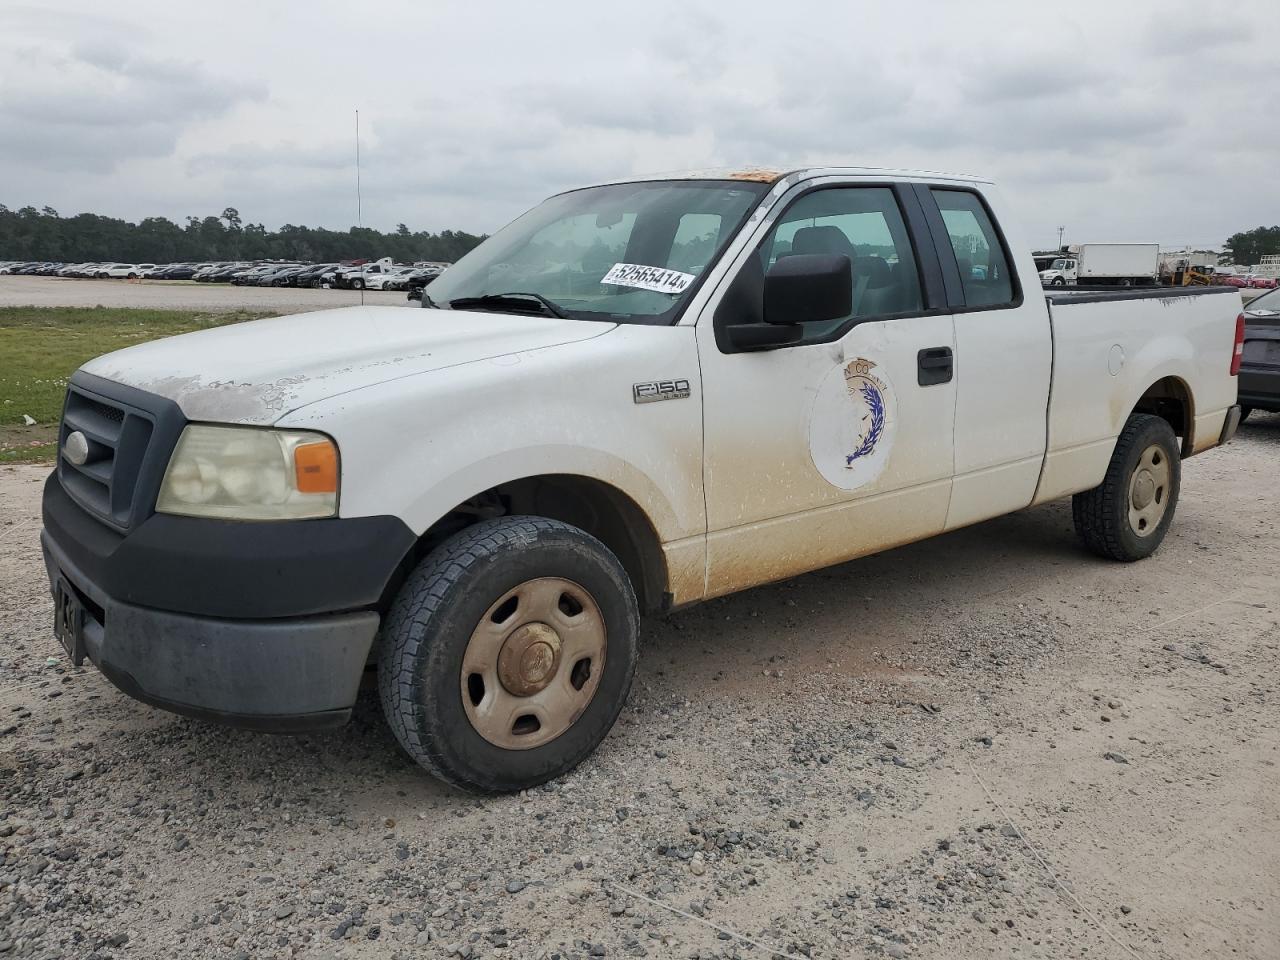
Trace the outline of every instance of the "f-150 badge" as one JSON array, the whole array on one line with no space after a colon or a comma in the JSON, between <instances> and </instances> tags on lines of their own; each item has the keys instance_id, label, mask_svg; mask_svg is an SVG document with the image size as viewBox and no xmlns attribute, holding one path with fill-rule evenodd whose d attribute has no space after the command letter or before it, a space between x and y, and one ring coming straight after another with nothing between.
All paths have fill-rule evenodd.
<instances>
[{"instance_id":1,"label":"f-150 badge","mask_svg":"<svg viewBox=\"0 0 1280 960\"><path fill-rule=\"evenodd\" d=\"M890 385L872 372L877 363L864 358L858 358L831 371L819 387L810 422L810 450L816 468L827 481L840 488L850 490L864 486L878 478L888 460L893 438L895 399Z\"/></svg>"},{"instance_id":2,"label":"f-150 badge","mask_svg":"<svg viewBox=\"0 0 1280 960\"><path fill-rule=\"evenodd\" d=\"M633 384L633 402L638 404L677 399L686 399L691 396L690 380L681 378Z\"/></svg>"}]
</instances>

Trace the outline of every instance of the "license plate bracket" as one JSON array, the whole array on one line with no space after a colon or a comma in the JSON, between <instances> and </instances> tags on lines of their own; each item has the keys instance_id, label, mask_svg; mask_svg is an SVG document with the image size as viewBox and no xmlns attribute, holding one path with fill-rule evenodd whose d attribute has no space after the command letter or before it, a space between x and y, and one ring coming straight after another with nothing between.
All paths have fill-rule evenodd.
<instances>
[{"instance_id":1,"label":"license plate bracket","mask_svg":"<svg viewBox=\"0 0 1280 960\"><path fill-rule=\"evenodd\" d=\"M85 610L76 593L65 580L60 579L56 582L54 594L55 605L54 618L54 633L70 657L73 665L77 667L81 666L86 658L84 639Z\"/></svg>"}]
</instances>

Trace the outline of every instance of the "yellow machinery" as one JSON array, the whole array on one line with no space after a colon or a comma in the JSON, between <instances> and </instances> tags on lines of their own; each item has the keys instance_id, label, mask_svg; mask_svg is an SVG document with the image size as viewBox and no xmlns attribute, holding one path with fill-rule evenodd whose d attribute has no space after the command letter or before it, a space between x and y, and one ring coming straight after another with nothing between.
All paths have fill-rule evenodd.
<instances>
[{"instance_id":1,"label":"yellow machinery","mask_svg":"<svg viewBox=\"0 0 1280 960\"><path fill-rule=\"evenodd\" d=\"M1214 268L1203 264L1193 264L1186 258L1181 258L1162 265L1161 276L1161 281L1164 285L1181 286L1194 286L1211 285L1213 281Z\"/></svg>"}]
</instances>

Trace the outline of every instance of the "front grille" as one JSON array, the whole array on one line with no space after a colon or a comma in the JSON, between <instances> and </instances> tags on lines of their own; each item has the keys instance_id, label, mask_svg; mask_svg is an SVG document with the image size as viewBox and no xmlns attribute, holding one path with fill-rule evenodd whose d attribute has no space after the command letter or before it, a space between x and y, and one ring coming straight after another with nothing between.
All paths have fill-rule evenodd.
<instances>
[{"instance_id":1,"label":"front grille","mask_svg":"<svg viewBox=\"0 0 1280 960\"><path fill-rule=\"evenodd\" d=\"M73 381L68 390L60 433L58 471L64 488L70 496L89 512L119 530L127 530L134 521L138 506L138 482L156 426L154 415L133 405L91 392ZM89 451L83 464L74 464L64 453L67 437L78 431L87 438Z\"/></svg>"}]
</instances>

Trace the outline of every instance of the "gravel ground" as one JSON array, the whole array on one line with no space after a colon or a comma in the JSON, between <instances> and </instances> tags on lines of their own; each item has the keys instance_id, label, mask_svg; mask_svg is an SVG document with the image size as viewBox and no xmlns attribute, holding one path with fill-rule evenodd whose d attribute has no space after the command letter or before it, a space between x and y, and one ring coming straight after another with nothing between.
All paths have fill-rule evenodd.
<instances>
[{"instance_id":1,"label":"gravel ground","mask_svg":"<svg viewBox=\"0 0 1280 960\"><path fill-rule=\"evenodd\" d=\"M241 287L228 284L212 284L177 281L80 280L48 277L0 276L0 306L83 307L98 306L228 312L238 310L270 310L284 314L355 305L362 303L359 290ZM410 302L403 291L364 291L365 304L420 306L415 302Z\"/></svg>"},{"instance_id":2,"label":"gravel ground","mask_svg":"<svg viewBox=\"0 0 1280 960\"><path fill-rule=\"evenodd\" d=\"M569 777L524 795L483 799L457 794L424 776L399 752L367 693L351 726L331 735L276 739L160 714L121 695L93 669L71 670L50 635L51 608L37 547L40 468L0 468L0 955L37 957L578 958L598 957L1025 958L1280 957L1280 773L1279 416L1257 416L1230 446L1188 461L1177 521L1158 556L1128 567L1092 558L1075 545L1067 503L1037 508L926 542L645 623L642 660L629 706L603 748Z\"/></svg>"}]
</instances>

